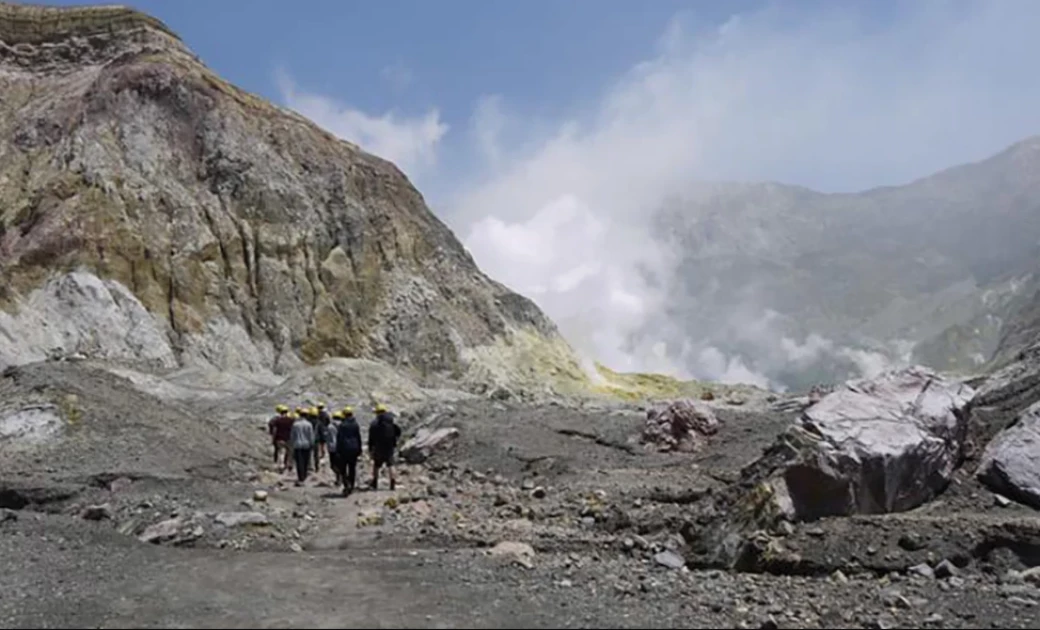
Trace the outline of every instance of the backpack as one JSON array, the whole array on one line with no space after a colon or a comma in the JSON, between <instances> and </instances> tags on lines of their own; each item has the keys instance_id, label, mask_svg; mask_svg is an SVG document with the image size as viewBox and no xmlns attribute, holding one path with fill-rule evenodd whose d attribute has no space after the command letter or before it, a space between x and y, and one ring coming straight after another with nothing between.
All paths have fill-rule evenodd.
<instances>
[{"instance_id":1,"label":"backpack","mask_svg":"<svg viewBox=\"0 0 1040 630\"><path fill-rule=\"evenodd\" d=\"M400 428L396 425L392 416L388 414L383 414L377 417L372 430L375 431L375 444L384 449L391 449L395 447L398 438L400 434Z\"/></svg>"}]
</instances>

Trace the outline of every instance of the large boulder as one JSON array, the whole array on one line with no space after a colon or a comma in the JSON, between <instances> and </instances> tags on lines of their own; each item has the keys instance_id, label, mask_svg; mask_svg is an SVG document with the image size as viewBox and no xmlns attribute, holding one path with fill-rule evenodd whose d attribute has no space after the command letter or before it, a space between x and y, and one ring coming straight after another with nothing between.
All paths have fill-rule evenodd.
<instances>
[{"instance_id":1,"label":"large boulder","mask_svg":"<svg viewBox=\"0 0 1040 630\"><path fill-rule=\"evenodd\" d=\"M740 480L716 494L683 529L691 561L698 566L754 567L783 558L766 532L783 530L782 521L809 521L828 516L900 512L916 507L945 489L961 459L967 427L967 406L974 393L970 387L945 378L928 369L918 366L886 372L875 378L850 381L806 409L759 458L743 469Z\"/></svg>"},{"instance_id":2,"label":"large boulder","mask_svg":"<svg viewBox=\"0 0 1040 630\"><path fill-rule=\"evenodd\" d=\"M643 443L655 445L660 450L665 451L669 450L691 452L698 450L709 436L717 432L719 423L712 409L704 403L690 399L683 399L669 403L662 407L655 407L648 410L642 436Z\"/></svg>"},{"instance_id":3,"label":"large boulder","mask_svg":"<svg viewBox=\"0 0 1040 630\"><path fill-rule=\"evenodd\" d=\"M970 455L979 456L986 446L1004 429L1015 423L1021 414L1040 398L1040 343L1018 353L1014 361L987 375L977 388L977 392L972 402L969 435Z\"/></svg>"},{"instance_id":4,"label":"large boulder","mask_svg":"<svg viewBox=\"0 0 1040 630\"><path fill-rule=\"evenodd\" d=\"M789 498L784 510L797 519L806 520L833 515L888 513L907 510L926 502L946 487L961 458L967 426L965 410L974 393L970 387L943 377L926 368L915 366L901 370L886 372L876 378L851 381L808 408L784 438L799 447L773 483L777 496Z\"/></svg>"},{"instance_id":5,"label":"large boulder","mask_svg":"<svg viewBox=\"0 0 1040 630\"><path fill-rule=\"evenodd\" d=\"M1040 510L1040 403L1035 403L1019 416L1016 422L1001 432L985 449L977 473L978 478L992 490Z\"/></svg>"},{"instance_id":6,"label":"large boulder","mask_svg":"<svg viewBox=\"0 0 1040 630\"><path fill-rule=\"evenodd\" d=\"M455 441L459 435L459 429L452 427L447 427L434 430L421 429L400 448L400 458L409 463L420 463L426 461L432 453L446 447Z\"/></svg>"}]
</instances>

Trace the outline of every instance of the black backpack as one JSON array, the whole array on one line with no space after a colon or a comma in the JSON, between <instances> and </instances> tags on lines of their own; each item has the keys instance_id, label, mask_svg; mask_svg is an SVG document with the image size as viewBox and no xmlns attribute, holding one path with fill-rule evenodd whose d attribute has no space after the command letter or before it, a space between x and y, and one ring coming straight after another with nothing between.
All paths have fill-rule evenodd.
<instances>
[{"instance_id":1,"label":"black backpack","mask_svg":"<svg viewBox=\"0 0 1040 630\"><path fill-rule=\"evenodd\" d=\"M376 433L376 437L375 444L384 449L390 449L396 446L397 441L400 434L400 429L396 424L392 415L388 414L382 414L377 417L373 429Z\"/></svg>"}]
</instances>

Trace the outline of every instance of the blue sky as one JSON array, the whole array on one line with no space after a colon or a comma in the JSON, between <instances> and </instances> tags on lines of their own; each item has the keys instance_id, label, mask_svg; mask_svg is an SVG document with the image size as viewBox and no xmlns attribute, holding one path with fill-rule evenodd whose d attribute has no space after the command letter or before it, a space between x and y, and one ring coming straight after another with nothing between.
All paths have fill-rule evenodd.
<instances>
[{"instance_id":1,"label":"blue sky","mask_svg":"<svg viewBox=\"0 0 1040 630\"><path fill-rule=\"evenodd\" d=\"M480 98L493 95L508 105L512 116L547 125L578 116L632 66L657 55L661 38L675 21L711 31L738 15L769 9L773 4L754 0L708 1L539 0L534 2L483 2L471 0L361 2L352 0L311 0L300 6L272 0L223 0L219 2L140 0L129 4L163 19L211 67L239 86L284 104L287 100L279 75L284 73L301 92L320 95L342 105L376 117L389 111L403 120L435 110L448 130L438 143L439 177L423 178L420 172L410 173L432 198L447 205L461 174L472 170L479 159L462 131L470 124ZM881 28L899 16L898 3L880 0L842 5L842 10L862 17L866 28ZM877 182L791 176L788 180L825 189L853 188L898 181L900 174ZM783 18L790 24L836 4L821 0L788 1ZM766 170L747 177L772 178ZM76 0L60 4L92 4L91 0Z\"/></svg>"},{"instance_id":2,"label":"blue sky","mask_svg":"<svg viewBox=\"0 0 1040 630\"><path fill-rule=\"evenodd\" d=\"M638 356L623 348L625 336L668 298L646 285L637 269L648 265L666 275L672 263L648 235L646 217L663 198L699 179L770 180L830 191L851 191L906 182L961 162L979 160L1040 131L1040 83L1034 80L1036 59L1040 58L1040 3L1033 0L689 1L660 0L400 1L143 0L133 5L162 19L211 67L232 82L300 112L329 130L399 164L490 275L538 301L574 343L621 369L660 369L650 348Z\"/></svg>"}]
</instances>

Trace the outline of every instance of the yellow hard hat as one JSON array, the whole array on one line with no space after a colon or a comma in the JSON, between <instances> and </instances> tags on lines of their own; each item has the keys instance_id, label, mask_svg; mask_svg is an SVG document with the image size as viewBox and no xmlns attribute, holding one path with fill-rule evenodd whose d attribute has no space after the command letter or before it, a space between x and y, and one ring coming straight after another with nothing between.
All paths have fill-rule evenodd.
<instances>
[{"instance_id":1,"label":"yellow hard hat","mask_svg":"<svg viewBox=\"0 0 1040 630\"><path fill-rule=\"evenodd\" d=\"M382 403L380 403L375 406L374 411L377 413L382 413L388 411L387 406Z\"/></svg>"},{"instance_id":2,"label":"yellow hard hat","mask_svg":"<svg viewBox=\"0 0 1040 630\"><path fill-rule=\"evenodd\" d=\"M293 419L297 419L299 416L299 414L294 411L288 413L288 417Z\"/></svg>"},{"instance_id":3,"label":"yellow hard hat","mask_svg":"<svg viewBox=\"0 0 1040 630\"><path fill-rule=\"evenodd\" d=\"M303 414L306 412L305 408L298 406L297 406L295 410L296 414Z\"/></svg>"},{"instance_id":4,"label":"yellow hard hat","mask_svg":"<svg viewBox=\"0 0 1040 630\"><path fill-rule=\"evenodd\" d=\"M342 411L337 411L332 414L332 417L338 419L342 419L344 416Z\"/></svg>"},{"instance_id":5,"label":"yellow hard hat","mask_svg":"<svg viewBox=\"0 0 1040 630\"><path fill-rule=\"evenodd\" d=\"M350 416L354 414L354 410L351 406L347 406L342 409L341 413L345 416Z\"/></svg>"},{"instance_id":6,"label":"yellow hard hat","mask_svg":"<svg viewBox=\"0 0 1040 630\"><path fill-rule=\"evenodd\" d=\"M286 405L282 404L278 404L276 407L276 412L281 413L286 413L290 410L289 409Z\"/></svg>"},{"instance_id":7,"label":"yellow hard hat","mask_svg":"<svg viewBox=\"0 0 1040 630\"><path fill-rule=\"evenodd\" d=\"M324 402L321 402L317 403L317 409L324 409L326 406Z\"/></svg>"},{"instance_id":8,"label":"yellow hard hat","mask_svg":"<svg viewBox=\"0 0 1040 630\"><path fill-rule=\"evenodd\" d=\"M309 415L316 416L318 415L318 409L315 407L311 407L309 410Z\"/></svg>"}]
</instances>

